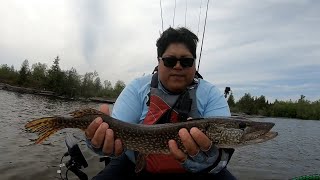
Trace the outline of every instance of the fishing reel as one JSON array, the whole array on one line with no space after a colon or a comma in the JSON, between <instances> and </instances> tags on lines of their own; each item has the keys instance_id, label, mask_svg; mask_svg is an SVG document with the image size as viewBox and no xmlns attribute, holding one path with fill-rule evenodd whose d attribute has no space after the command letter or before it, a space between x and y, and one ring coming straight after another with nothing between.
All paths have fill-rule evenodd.
<instances>
[{"instance_id":1,"label":"fishing reel","mask_svg":"<svg viewBox=\"0 0 320 180\"><path fill-rule=\"evenodd\" d=\"M57 173L61 175L60 176L62 180L68 180L68 171L70 171L74 173L80 180L88 180L88 176L83 172L79 169L88 167L88 164L81 151L77 143L77 141L72 135L68 134L67 135L65 141L65 142L67 146L68 150L63 156L61 159L59 167L61 168L57 171ZM67 168L67 170L65 174L65 178L62 177L62 173L61 169L63 167L66 166ZM68 162L66 164L62 163L63 158L69 156L70 156L70 158Z\"/></svg>"}]
</instances>

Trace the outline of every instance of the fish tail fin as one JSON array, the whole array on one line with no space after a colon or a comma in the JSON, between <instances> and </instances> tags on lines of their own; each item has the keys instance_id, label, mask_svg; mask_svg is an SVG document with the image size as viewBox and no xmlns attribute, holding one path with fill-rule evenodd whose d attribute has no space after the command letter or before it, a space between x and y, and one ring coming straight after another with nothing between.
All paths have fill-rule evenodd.
<instances>
[{"instance_id":1,"label":"fish tail fin","mask_svg":"<svg viewBox=\"0 0 320 180\"><path fill-rule=\"evenodd\" d=\"M61 122L60 124L61 120L59 117L43 117L45 118L36 119L29 122L25 125L26 130L35 133L37 133L39 136L35 142L36 144L40 144L50 136L52 135L59 130L63 128L63 124Z\"/></svg>"}]
</instances>

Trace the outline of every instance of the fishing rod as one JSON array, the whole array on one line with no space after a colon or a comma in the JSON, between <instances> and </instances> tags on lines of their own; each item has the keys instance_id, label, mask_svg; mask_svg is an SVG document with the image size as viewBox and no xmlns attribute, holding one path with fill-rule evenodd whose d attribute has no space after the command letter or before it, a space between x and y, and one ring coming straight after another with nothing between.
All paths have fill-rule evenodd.
<instances>
[{"instance_id":1,"label":"fishing rod","mask_svg":"<svg viewBox=\"0 0 320 180\"><path fill-rule=\"evenodd\" d=\"M199 72L200 64L202 55L203 45L204 38L205 34L207 19L209 5L209 1L211 0L207 0L206 12L204 26L201 42L201 47L198 62L197 72ZM161 18L162 32L164 31L163 22L162 4L162 1L160 0L160 6ZM202 0L201 0L200 7L199 17L198 22L198 28L197 35L198 37L200 22L201 8L202 4ZM187 7L188 5L187 0L186 0L185 17L185 25L186 27L187 19ZM174 11L173 18L173 27L174 25L175 18L176 4L176 0L175 1Z\"/></svg>"}]
</instances>

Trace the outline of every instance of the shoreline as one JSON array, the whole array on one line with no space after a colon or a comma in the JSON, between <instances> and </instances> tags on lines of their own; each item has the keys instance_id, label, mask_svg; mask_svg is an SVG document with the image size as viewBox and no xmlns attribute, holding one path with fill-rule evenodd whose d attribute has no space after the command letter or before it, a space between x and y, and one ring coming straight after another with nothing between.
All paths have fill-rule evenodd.
<instances>
[{"instance_id":1,"label":"shoreline","mask_svg":"<svg viewBox=\"0 0 320 180\"><path fill-rule=\"evenodd\" d=\"M0 81L0 90L4 90L13 92L17 92L23 94L30 94L43 96L50 97L63 100L72 101L90 102L103 103L110 104L114 104L116 100L116 98L111 98L95 97L87 98L81 97L73 98L62 96L60 96L51 91L41 90L36 89L9 85L10 84L2 83ZM236 117L240 119L260 118L280 118L295 119L297 118L281 117L277 117L258 115L250 115L243 113L235 112L231 112L231 117ZM310 119L310 120L314 120L319 121L316 119ZM303 120L307 120L309 119L300 119Z\"/></svg>"},{"instance_id":2,"label":"shoreline","mask_svg":"<svg viewBox=\"0 0 320 180\"><path fill-rule=\"evenodd\" d=\"M4 83L0 83L0 90L4 90L13 92L17 92L23 94L30 94L43 96L70 101L75 101L90 102L105 103L110 104L114 104L116 100L117 99L109 99L100 97L82 98L84 97L72 98L57 95L52 91L40 90L32 88L28 88L24 87L14 86ZM265 118L264 116L256 115L248 115L244 113L231 113L232 118L233 117L236 117L240 119L255 118Z\"/></svg>"},{"instance_id":3,"label":"shoreline","mask_svg":"<svg viewBox=\"0 0 320 180\"><path fill-rule=\"evenodd\" d=\"M23 94L30 94L44 96L48 97L52 97L58 99L73 101L93 102L101 103L114 104L116 100L117 99L112 98L108 98L96 97L86 98L82 97L72 98L64 96L61 96L56 94L52 91L40 90L32 88L29 88L17 86L13 86L9 84L4 83L0 83L0 90L4 90L13 92L17 92Z\"/></svg>"}]
</instances>

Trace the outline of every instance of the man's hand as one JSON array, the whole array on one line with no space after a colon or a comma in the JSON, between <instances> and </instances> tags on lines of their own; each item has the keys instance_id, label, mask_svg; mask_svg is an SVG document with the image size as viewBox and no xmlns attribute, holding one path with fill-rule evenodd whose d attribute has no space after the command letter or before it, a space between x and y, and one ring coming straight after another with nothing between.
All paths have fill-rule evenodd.
<instances>
[{"instance_id":1,"label":"man's hand","mask_svg":"<svg viewBox=\"0 0 320 180\"><path fill-rule=\"evenodd\" d=\"M187 131L187 129L183 128L179 130L179 136L186 150L185 154L180 148L179 150L177 143L173 140L169 140L168 144L169 144L170 151L174 158L181 162L184 168L189 171L194 172L199 172L211 166L215 163L218 158L219 154L219 150L214 146L209 138L202 132L198 128L194 127L190 129L190 132Z\"/></svg>"},{"instance_id":2,"label":"man's hand","mask_svg":"<svg viewBox=\"0 0 320 180\"><path fill-rule=\"evenodd\" d=\"M190 133L184 128L179 130L179 135L184 146L188 154L188 155L192 157L196 155L201 151L208 151L211 147L212 143L210 139L202 132L201 132L198 128L194 127L190 129ZM170 140L169 143L170 152L178 161L183 162L187 159L188 156L183 151L178 148L177 144L174 140Z\"/></svg>"},{"instance_id":3,"label":"man's hand","mask_svg":"<svg viewBox=\"0 0 320 180\"><path fill-rule=\"evenodd\" d=\"M94 149L98 150L98 149L102 150L103 154L108 156L113 155L117 156L121 155L123 151L123 147L120 139L114 139L114 133L112 129L109 129L109 125L102 120L100 116L91 123L85 131L86 137L90 142L91 140L91 145ZM109 110L109 106L106 104L104 104L100 106L100 111L108 115L110 115Z\"/></svg>"}]
</instances>

